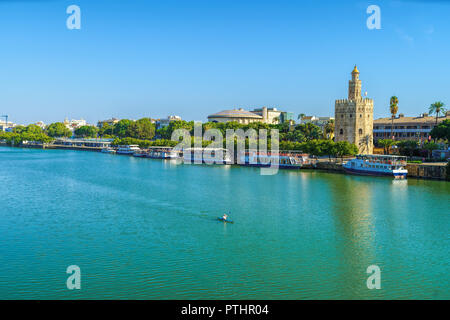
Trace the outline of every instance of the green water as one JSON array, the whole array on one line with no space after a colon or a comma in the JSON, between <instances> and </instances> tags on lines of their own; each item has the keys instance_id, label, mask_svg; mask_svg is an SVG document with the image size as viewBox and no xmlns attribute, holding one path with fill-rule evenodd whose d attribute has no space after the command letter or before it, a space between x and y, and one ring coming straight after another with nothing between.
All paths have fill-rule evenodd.
<instances>
[{"instance_id":1,"label":"green water","mask_svg":"<svg viewBox=\"0 0 450 320\"><path fill-rule=\"evenodd\" d=\"M79 298L94 299L360 299L449 299L450 183L410 179L406 181L308 171L282 171L272 176L261 175L257 168L198 165L175 165L167 161L76 151L16 149L1 147L0 155L0 299L58 299ZM68 290L66 286L66 267L77 264L81 269L81 290ZM381 268L381 290L368 290L366 268L374 264ZM230 211L235 224L224 224L214 219L226 211Z\"/></svg>"}]
</instances>

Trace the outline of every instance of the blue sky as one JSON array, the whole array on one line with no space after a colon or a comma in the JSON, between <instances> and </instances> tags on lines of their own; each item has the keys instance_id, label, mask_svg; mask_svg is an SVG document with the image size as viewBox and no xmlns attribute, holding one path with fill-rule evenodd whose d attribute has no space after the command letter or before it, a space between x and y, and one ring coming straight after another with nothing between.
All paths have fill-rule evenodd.
<instances>
[{"instance_id":1,"label":"blue sky","mask_svg":"<svg viewBox=\"0 0 450 320\"><path fill-rule=\"evenodd\" d=\"M439 99L450 105L450 40L450 1L336 1L314 0L296 1L234 0L182 1L119 0L23 1L0 0L0 113L9 115L11 121L25 124L42 120L47 123L61 121L65 118L83 118L91 122L112 117L136 119L142 117L159 118L174 114L188 120L205 121L208 114L235 107L252 108L258 106L277 107L286 111L324 116L334 114L334 99L347 98L347 86L354 63L358 65L364 91L375 100L375 117L387 116L389 97L396 94L399 98L399 112L414 116L424 112L431 103ZM82 30L67 30L66 25L66 8L73 3L81 7ZM366 9L371 3L381 7L381 30L368 30Z\"/></svg>"}]
</instances>

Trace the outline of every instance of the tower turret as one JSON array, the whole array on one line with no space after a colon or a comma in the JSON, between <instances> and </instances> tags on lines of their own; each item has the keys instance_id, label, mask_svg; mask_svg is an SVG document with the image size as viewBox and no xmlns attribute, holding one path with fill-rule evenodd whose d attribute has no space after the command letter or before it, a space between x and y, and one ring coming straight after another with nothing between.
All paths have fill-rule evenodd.
<instances>
[{"instance_id":1,"label":"tower turret","mask_svg":"<svg viewBox=\"0 0 450 320\"><path fill-rule=\"evenodd\" d=\"M356 65L355 66L351 74L353 79L349 81L349 86L348 99L351 100L357 100L361 99L361 90L362 86L361 84L361 80L359 80L359 72Z\"/></svg>"}]
</instances>

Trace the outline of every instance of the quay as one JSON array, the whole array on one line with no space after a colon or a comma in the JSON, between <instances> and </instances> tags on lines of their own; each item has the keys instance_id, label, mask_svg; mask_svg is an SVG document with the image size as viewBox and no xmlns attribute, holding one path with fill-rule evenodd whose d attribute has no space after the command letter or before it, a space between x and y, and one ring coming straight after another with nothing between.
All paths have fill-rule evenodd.
<instances>
[{"instance_id":1,"label":"quay","mask_svg":"<svg viewBox=\"0 0 450 320\"><path fill-rule=\"evenodd\" d=\"M88 151L101 152L102 149L111 147L112 140L106 139L56 139L52 144L32 143L23 143L15 147L18 147L45 149L56 149L69 150ZM408 171L408 178L428 179L437 180L450 180L449 178L450 174L447 174L448 166L446 162L440 162L438 163L407 163L406 168ZM342 163L351 159L347 157L341 158L324 158L314 159L302 165L300 169L313 170L317 170L340 173L345 173ZM165 147L155 147L149 147L151 149L168 151L173 148ZM7 146L5 142L0 142L0 146ZM235 164L236 162L236 153L235 155Z\"/></svg>"}]
</instances>

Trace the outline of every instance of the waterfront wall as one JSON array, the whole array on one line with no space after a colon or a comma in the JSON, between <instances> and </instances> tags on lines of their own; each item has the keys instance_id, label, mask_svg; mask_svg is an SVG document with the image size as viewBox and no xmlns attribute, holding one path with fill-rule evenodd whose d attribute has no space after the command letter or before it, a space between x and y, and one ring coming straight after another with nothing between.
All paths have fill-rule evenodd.
<instances>
[{"instance_id":1,"label":"waterfront wall","mask_svg":"<svg viewBox=\"0 0 450 320\"><path fill-rule=\"evenodd\" d=\"M431 179L446 180L447 169L446 164L434 163L416 164L410 163L405 167L408 171L408 177Z\"/></svg>"}]
</instances>

